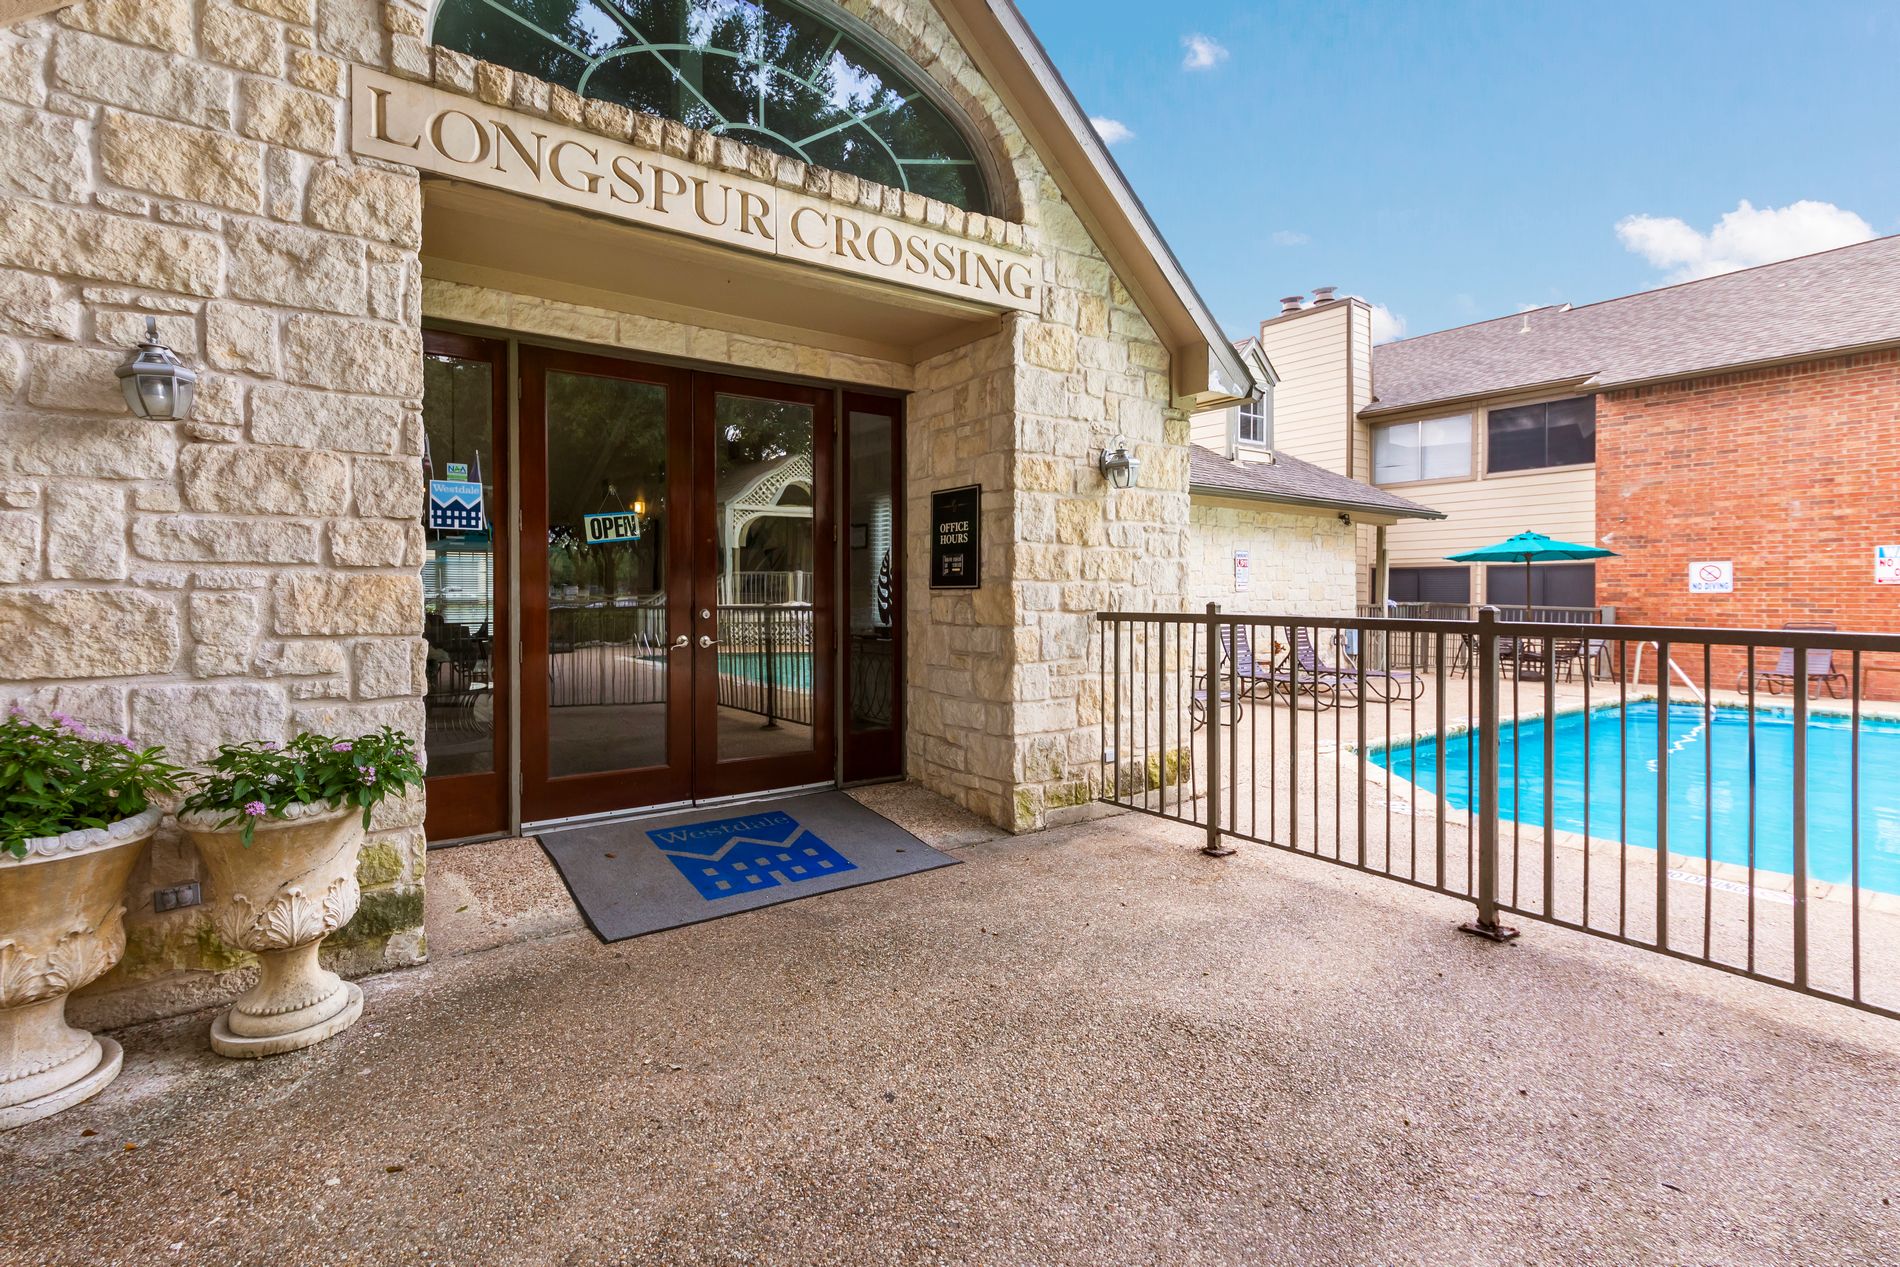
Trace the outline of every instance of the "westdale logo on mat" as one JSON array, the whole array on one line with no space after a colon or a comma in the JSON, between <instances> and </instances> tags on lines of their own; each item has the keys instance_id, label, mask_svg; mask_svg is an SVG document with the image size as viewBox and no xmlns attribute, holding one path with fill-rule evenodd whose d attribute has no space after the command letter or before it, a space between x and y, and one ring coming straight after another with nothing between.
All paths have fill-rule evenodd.
<instances>
[{"instance_id":1,"label":"westdale logo on mat","mask_svg":"<svg viewBox=\"0 0 1900 1267\"><path fill-rule=\"evenodd\" d=\"M646 835L708 901L813 880L856 869L855 865L785 812L773 811L739 817L647 830Z\"/></svg>"}]
</instances>

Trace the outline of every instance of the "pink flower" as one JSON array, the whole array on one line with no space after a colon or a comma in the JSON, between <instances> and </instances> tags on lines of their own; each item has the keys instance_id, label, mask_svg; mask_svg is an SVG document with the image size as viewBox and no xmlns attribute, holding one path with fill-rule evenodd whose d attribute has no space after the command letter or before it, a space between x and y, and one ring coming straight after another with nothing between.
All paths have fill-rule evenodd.
<instances>
[{"instance_id":1,"label":"pink flower","mask_svg":"<svg viewBox=\"0 0 1900 1267\"><path fill-rule=\"evenodd\" d=\"M364 766L359 768L359 776L362 782L367 783L373 782L376 777L376 771L374 766Z\"/></svg>"},{"instance_id":2,"label":"pink flower","mask_svg":"<svg viewBox=\"0 0 1900 1267\"><path fill-rule=\"evenodd\" d=\"M331 750L338 753L347 753L352 751L352 744L346 741L333 744Z\"/></svg>"},{"instance_id":3,"label":"pink flower","mask_svg":"<svg viewBox=\"0 0 1900 1267\"><path fill-rule=\"evenodd\" d=\"M276 752L281 750L282 744L272 741L262 743L263 751Z\"/></svg>"},{"instance_id":4,"label":"pink flower","mask_svg":"<svg viewBox=\"0 0 1900 1267\"><path fill-rule=\"evenodd\" d=\"M268 808L263 801L254 800L244 805L244 812L248 815L254 817L260 817L268 813Z\"/></svg>"}]
</instances>

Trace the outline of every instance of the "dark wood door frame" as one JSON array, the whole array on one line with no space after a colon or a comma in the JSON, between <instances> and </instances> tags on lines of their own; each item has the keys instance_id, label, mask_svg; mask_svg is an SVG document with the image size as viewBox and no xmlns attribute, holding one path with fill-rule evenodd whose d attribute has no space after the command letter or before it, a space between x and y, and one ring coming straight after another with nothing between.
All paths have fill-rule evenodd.
<instances>
[{"instance_id":1,"label":"dark wood door frame","mask_svg":"<svg viewBox=\"0 0 1900 1267\"><path fill-rule=\"evenodd\" d=\"M853 457L849 419L854 412L871 413L891 419L891 510L892 609L891 650L893 674L890 727L857 732L852 729L853 692L860 677L853 660L859 649L847 626L843 644L840 698L843 735L840 753L840 779L846 783L903 777L906 766L905 740L906 518L906 458L903 399L844 390L839 428L842 452L839 467L845 479L837 494L848 513L852 492L849 486ZM834 608L849 609L849 575L843 578Z\"/></svg>"},{"instance_id":2,"label":"dark wood door frame","mask_svg":"<svg viewBox=\"0 0 1900 1267\"><path fill-rule=\"evenodd\" d=\"M424 832L427 840L452 840L502 833L510 827L510 786L513 770L509 739L509 709L512 699L510 666L514 635L506 525L512 473L507 459L509 423L507 404L509 371L506 341L426 329L423 333L425 354L489 364L492 389L490 408L490 469L484 472L494 485L495 500L487 506L493 569L489 654L493 716L492 767L486 772L430 777L427 782Z\"/></svg>"},{"instance_id":3,"label":"dark wood door frame","mask_svg":"<svg viewBox=\"0 0 1900 1267\"><path fill-rule=\"evenodd\" d=\"M846 591L840 570L838 500L847 493L840 475L842 406L893 416L893 600L898 677L892 730L856 737L888 752L893 733L902 744L904 591L903 544L904 477L902 400L885 397L631 360L519 342L514 380L510 380L507 339L426 329L425 352L487 362L492 367L495 549L494 670L496 681L495 759L492 772L430 779L426 833L432 842L507 831L512 820L510 786L519 770L519 821L538 822L832 781L863 765L840 718L849 652L840 645ZM548 402L549 371L650 383L667 389L668 504L681 510L666 544L668 637L689 636L690 648L668 654L667 764L655 768L553 777L549 769ZM719 541L712 472L716 471L715 399L721 393L808 405L813 418L813 742L811 751L718 761L717 651L697 647L700 633L715 633L716 619L701 621L699 610L718 611ZM517 465L509 465L509 382L519 383ZM505 507L519 506L518 563L511 566ZM510 715L518 717L520 749L510 751ZM506 649L519 646L518 681Z\"/></svg>"},{"instance_id":4,"label":"dark wood door frame","mask_svg":"<svg viewBox=\"0 0 1900 1267\"><path fill-rule=\"evenodd\" d=\"M548 747L549 596L547 548L549 524L547 489L547 374L554 371L654 384L667 390L668 465L667 494L677 526L667 536L668 643L693 630L693 532L689 526L695 500L691 417L692 375L686 371L610 357L525 345L520 348L521 406L521 618L522 814L524 821L544 821L684 800L692 797L692 713L686 705L695 689L691 653L667 652L667 763L642 770L551 776Z\"/></svg>"}]
</instances>

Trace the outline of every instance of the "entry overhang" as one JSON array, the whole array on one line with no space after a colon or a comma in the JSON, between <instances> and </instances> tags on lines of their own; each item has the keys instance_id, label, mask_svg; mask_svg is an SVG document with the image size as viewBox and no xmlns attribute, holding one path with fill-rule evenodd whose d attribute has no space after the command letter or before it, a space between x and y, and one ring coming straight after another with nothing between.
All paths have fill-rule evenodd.
<instances>
[{"instance_id":1,"label":"entry overhang","mask_svg":"<svg viewBox=\"0 0 1900 1267\"><path fill-rule=\"evenodd\" d=\"M826 271L577 211L518 194L431 177L423 183L423 271L427 277L695 326L708 326L796 345L809 345L902 367L996 332L1002 317L994 308L846 274Z\"/></svg>"}]
</instances>

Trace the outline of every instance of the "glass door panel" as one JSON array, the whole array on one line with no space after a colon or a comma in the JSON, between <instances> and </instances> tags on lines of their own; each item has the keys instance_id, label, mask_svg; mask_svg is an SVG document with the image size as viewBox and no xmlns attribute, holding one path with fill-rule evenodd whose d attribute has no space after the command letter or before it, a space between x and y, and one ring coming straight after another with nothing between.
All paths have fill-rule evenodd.
<instances>
[{"instance_id":1,"label":"glass door panel","mask_svg":"<svg viewBox=\"0 0 1900 1267\"><path fill-rule=\"evenodd\" d=\"M699 570L702 628L697 639L699 795L724 795L828 778L832 765L830 582L834 544L829 506L830 394L818 390L699 375L695 387L705 477Z\"/></svg>"},{"instance_id":2,"label":"glass door panel","mask_svg":"<svg viewBox=\"0 0 1900 1267\"><path fill-rule=\"evenodd\" d=\"M549 770L551 777L661 766L667 763L668 653L668 574L665 544L669 528L667 390L658 385L551 370L548 376L548 471Z\"/></svg>"},{"instance_id":3,"label":"glass door panel","mask_svg":"<svg viewBox=\"0 0 1900 1267\"><path fill-rule=\"evenodd\" d=\"M506 378L505 347L497 341L425 331L423 476L427 490L423 520L427 553L422 569L426 663L424 756L428 782L427 837L437 841L504 831L508 825L506 768L508 634L506 616L506 544L496 526L506 521L504 382Z\"/></svg>"},{"instance_id":4,"label":"glass door panel","mask_svg":"<svg viewBox=\"0 0 1900 1267\"><path fill-rule=\"evenodd\" d=\"M540 821L689 797L691 662L685 641L690 593L690 467L683 373L579 354L523 349L524 464L537 467L524 510L524 600L535 614L524 649L524 735L531 749L524 765L525 816Z\"/></svg>"}]
</instances>

